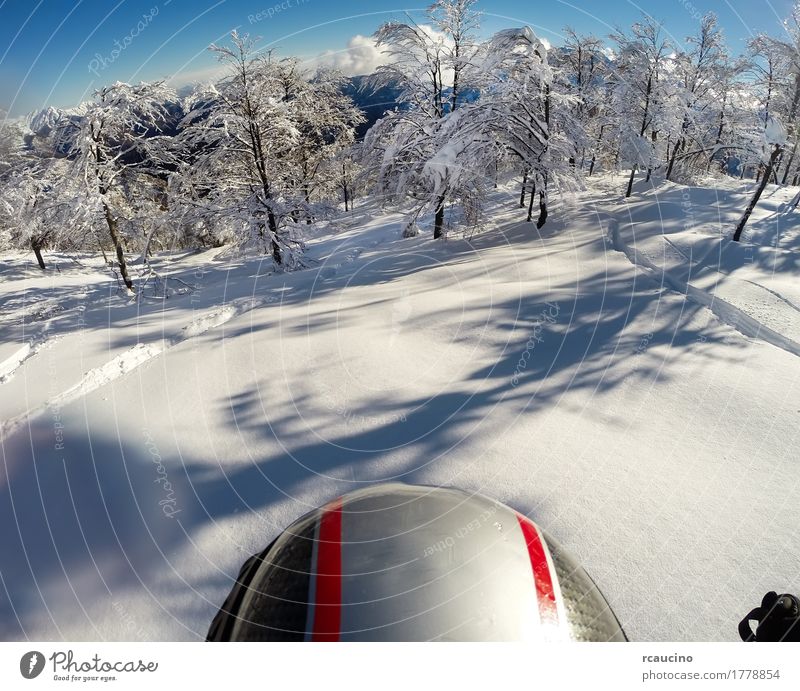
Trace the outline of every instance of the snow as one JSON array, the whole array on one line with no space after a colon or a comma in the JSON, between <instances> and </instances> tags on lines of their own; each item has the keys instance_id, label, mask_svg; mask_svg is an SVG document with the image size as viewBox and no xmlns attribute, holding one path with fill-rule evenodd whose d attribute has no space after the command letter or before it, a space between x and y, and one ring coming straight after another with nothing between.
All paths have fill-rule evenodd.
<instances>
[{"instance_id":1,"label":"snow","mask_svg":"<svg viewBox=\"0 0 800 691\"><path fill-rule=\"evenodd\" d=\"M309 270L274 274L268 262L214 251L157 257L154 267L197 288L188 294L130 302L95 258L87 257L41 275L22 254L5 257L0 289L2 342L0 520L1 638L42 640L200 640L245 560L305 511L364 483L394 480L459 487L486 493L529 515L580 558L633 640L736 640L736 623L769 590L792 590L800 572L795 551L799 482L796 467L800 406L800 370L797 357L799 289L793 256L794 216L786 207L795 191L766 191L741 246L725 244L748 190L744 182L722 189L636 184L632 198L622 201L625 175L592 178L587 192L554 200L549 222L539 231L521 220L516 186L499 189L486 216L491 226L470 241L401 237L405 219L365 206L308 244ZM786 340L770 344L766 329Z\"/></svg>"},{"instance_id":2,"label":"snow","mask_svg":"<svg viewBox=\"0 0 800 691\"><path fill-rule=\"evenodd\" d=\"M656 274L657 279L706 306L719 318L748 336L758 337L796 354L800 354L800 288L797 284L797 267L792 249L779 246L781 241L791 243L800 227L800 219L790 212L788 201L794 194L793 190L771 186L755 220L746 235L769 244L736 243L730 240L730 227L748 195L749 184L729 182L726 188L690 188L667 184L642 194L638 200L617 207L617 217L622 211L623 221L611 229L616 246L641 267ZM683 214L683 220L669 222L668 218ZM657 216L652 213L653 206L659 209Z\"/></svg>"},{"instance_id":3,"label":"snow","mask_svg":"<svg viewBox=\"0 0 800 691\"><path fill-rule=\"evenodd\" d=\"M33 349L31 343L26 343L16 351L13 355L2 362L0 362L0 382L5 382L22 363L26 359L31 355Z\"/></svg>"},{"instance_id":4,"label":"snow","mask_svg":"<svg viewBox=\"0 0 800 691\"><path fill-rule=\"evenodd\" d=\"M774 146L785 146L787 139L787 133L785 128L782 123L778 118L770 116L768 119L765 127L764 138L766 144Z\"/></svg>"}]
</instances>

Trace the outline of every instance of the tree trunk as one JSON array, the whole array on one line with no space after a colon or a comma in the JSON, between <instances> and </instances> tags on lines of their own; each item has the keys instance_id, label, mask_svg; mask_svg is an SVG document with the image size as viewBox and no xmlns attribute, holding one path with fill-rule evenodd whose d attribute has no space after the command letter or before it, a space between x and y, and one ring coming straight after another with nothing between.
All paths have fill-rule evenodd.
<instances>
[{"instance_id":1,"label":"tree trunk","mask_svg":"<svg viewBox=\"0 0 800 691\"><path fill-rule=\"evenodd\" d=\"M798 139L796 136L790 156L785 168L781 183L784 186L787 182L788 176L796 155L798 146Z\"/></svg>"},{"instance_id":2,"label":"tree trunk","mask_svg":"<svg viewBox=\"0 0 800 691\"><path fill-rule=\"evenodd\" d=\"M547 198L548 176L546 172L543 177L543 183L539 193L539 207L540 213L536 225L537 229L541 229L546 222L548 214L547 205Z\"/></svg>"},{"instance_id":3,"label":"tree trunk","mask_svg":"<svg viewBox=\"0 0 800 691\"><path fill-rule=\"evenodd\" d=\"M536 189L535 181L532 185L532 188L530 192L530 196L526 221L531 223L532 219L533 206L534 202Z\"/></svg>"},{"instance_id":4,"label":"tree trunk","mask_svg":"<svg viewBox=\"0 0 800 691\"><path fill-rule=\"evenodd\" d=\"M657 139L658 131L651 131L651 140L653 144L653 149L655 152L657 144ZM652 166L648 166L646 176L646 182L650 182L652 173ZM668 145L669 148L669 142Z\"/></svg>"},{"instance_id":5,"label":"tree trunk","mask_svg":"<svg viewBox=\"0 0 800 691\"><path fill-rule=\"evenodd\" d=\"M625 197L626 198L630 197L632 193L632 188L635 177L636 169L636 164L632 168L627 187Z\"/></svg>"},{"instance_id":6,"label":"tree trunk","mask_svg":"<svg viewBox=\"0 0 800 691\"><path fill-rule=\"evenodd\" d=\"M445 197L444 195L440 195L436 202L436 206L434 224L434 239L438 239L443 236Z\"/></svg>"},{"instance_id":7,"label":"tree trunk","mask_svg":"<svg viewBox=\"0 0 800 691\"><path fill-rule=\"evenodd\" d=\"M519 204L520 209L525 207L526 188L528 177L528 172L526 168L523 172L523 177L521 186L521 190Z\"/></svg>"},{"instance_id":8,"label":"tree trunk","mask_svg":"<svg viewBox=\"0 0 800 691\"><path fill-rule=\"evenodd\" d=\"M109 262L103 246L99 236L95 232L95 236L98 243L98 246L103 258L105 267L106 266L108 266Z\"/></svg>"},{"instance_id":9,"label":"tree trunk","mask_svg":"<svg viewBox=\"0 0 800 691\"><path fill-rule=\"evenodd\" d=\"M148 234L143 251L142 250L141 257L142 261L146 264L150 251L151 243L157 228L155 224Z\"/></svg>"},{"instance_id":10,"label":"tree trunk","mask_svg":"<svg viewBox=\"0 0 800 691\"><path fill-rule=\"evenodd\" d=\"M727 96L727 92L724 92L720 113L719 122L714 148L711 155L709 157L707 168L707 172L710 171L712 160L717 151L716 147L720 145L722 141L722 136L725 124L724 116L724 112Z\"/></svg>"},{"instance_id":11,"label":"tree trunk","mask_svg":"<svg viewBox=\"0 0 800 691\"><path fill-rule=\"evenodd\" d=\"M546 193L543 189L539 194L540 201L539 202L540 214L536 224L537 229L541 229L546 222L548 213L547 208Z\"/></svg>"},{"instance_id":12,"label":"tree trunk","mask_svg":"<svg viewBox=\"0 0 800 691\"><path fill-rule=\"evenodd\" d=\"M342 165L342 184L344 199L345 211L348 211L349 195L349 191L348 187L347 178L346 164L343 160Z\"/></svg>"},{"instance_id":13,"label":"tree trunk","mask_svg":"<svg viewBox=\"0 0 800 691\"><path fill-rule=\"evenodd\" d=\"M666 180L671 180L671 177L678 153L682 147L682 140L679 140L673 148L670 156L666 173Z\"/></svg>"},{"instance_id":14,"label":"tree trunk","mask_svg":"<svg viewBox=\"0 0 800 691\"><path fill-rule=\"evenodd\" d=\"M280 246L276 240L272 238L271 244L272 256L275 262L279 266L283 264L283 258Z\"/></svg>"},{"instance_id":15,"label":"tree trunk","mask_svg":"<svg viewBox=\"0 0 800 691\"><path fill-rule=\"evenodd\" d=\"M126 287L132 292L134 291L133 283L128 272L120 237L118 232L117 221L114 217L109 206L103 197L102 204L111 239L115 249L120 270L120 274Z\"/></svg>"},{"instance_id":16,"label":"tree trunk","mask_svg":"<svg viewBox=\"0 0 800 691\"><path fill-rule=\"evenodd\" d=\"M46 266L41 253L41 249L40 245L36 241L32 239L31 242L31 247L35 255L38 264L41 270L46 271Z\"/></svg>"},{"instance_id":17,"label":"tree trunk","mask_svg":"<svg viewBox=\"0 0 800 691\"><path fill-rule=\"evenodd\" d=\"M751 214L759 200L769 180L772 170L782 151L782 146L776 144L774 150L770 157L769 161L765 170L761 177L761 180L742 217L737 226L733 236L733 241L739 242L744 228Z\"/></svg>"},{"instance_id":18,"label":"tree trunk","mask_svg":"<svg viewBox=\"0 0 800 691\"><path fill-rule=\"evenodd\" d=\"M648 79L645 95L644 111L639 136L643 138L647 129L648 123L648 115L650 110L650 106L653 84L653 77L651 73ZM626 191L625 198L629 198L632 192L632 188L638 164L636 162L632 167L628 185Z\"/></svg>"},{"instance_id":19,"label":"tree trunk","mask_svg":"<svg viewBox=\"0 0 800 691\"><path fill-rule=\"evenodd\" d=\"M275 262L279 266L283 264L283 258L281 249L277 239L278 235L277 221L274 213L272 209L268 208L267 216L268 218L268 225L272 235L271 244L272 255Z\"/></svg>"}]
</instances>

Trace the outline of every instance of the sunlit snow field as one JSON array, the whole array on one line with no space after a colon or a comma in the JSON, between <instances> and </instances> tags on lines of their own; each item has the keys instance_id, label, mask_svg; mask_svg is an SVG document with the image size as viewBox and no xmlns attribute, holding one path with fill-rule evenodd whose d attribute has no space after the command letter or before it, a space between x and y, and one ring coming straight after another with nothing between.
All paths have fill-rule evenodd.
<instances>
[{"instance_id":1,"label":"sunlit snow field","mask_svg":"<svg viewBox=\"0 0 800 691\"><path fill-rule=\"evenodd\" d=\"M519 194L516 180L498 190L483 233L467 237L401 239L402 218L363 201L308 242L305 270L275 274L272 263L222 250L157 255L151 264L172 288L166 299L154 288L138 300L128 298L97 256L48 256L52 268L43 274L28 254L5 255L0 264L0 407L3 463L0 467L0 638L200 640L245 560L301 514L345 491L384 480L460 487L492 496L529 515L578 556L603 591L631 640L736 640L736 622L769 590L786 591L800 576L796 549L800 407L800 283L796 263L800 225L789 203L797 188L767 188L740 246L727 240L752 183L729 181L724 189L638 182L632 197L623 203L624 176L592 178L588 191L554 200L558 213L538 232L508 200Z\"/></svg>"}]
</instances>

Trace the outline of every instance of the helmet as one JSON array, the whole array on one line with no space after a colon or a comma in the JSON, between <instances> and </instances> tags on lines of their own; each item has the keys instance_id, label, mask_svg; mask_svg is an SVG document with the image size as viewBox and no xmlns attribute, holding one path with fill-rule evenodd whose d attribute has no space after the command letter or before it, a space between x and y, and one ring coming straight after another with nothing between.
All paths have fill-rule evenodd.
<instances>
[{"instance_id":1,"label":"helmet","mask_svg":"<svg viewBox=\"0 0 800 691\"><path fill-rule=\"evenodd\" d=\"M212 623L207 640L276 641L322 641L525 640L622 641L627 639L606 600L579 564L557 543L528 518L487 497L458 490L391 483L372 486L345 495L302 517L276 538L269 547L245 562L234 587Z\"/></svg>"}]
</instances>

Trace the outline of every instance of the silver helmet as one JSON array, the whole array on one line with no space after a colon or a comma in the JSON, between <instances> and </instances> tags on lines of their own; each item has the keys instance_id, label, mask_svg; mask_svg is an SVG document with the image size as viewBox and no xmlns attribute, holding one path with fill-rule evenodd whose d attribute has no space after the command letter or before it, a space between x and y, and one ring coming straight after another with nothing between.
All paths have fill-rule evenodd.
<instances>
[{"instance_id":1,"label":"silver helmet","mask_svg":"<svg viewBox=\"0 0 800 691\"><path fill-rule=\"evenodd\" d=\"M576 561L532 521L495 500L458 490L392 483L373 486L344 495L296 521L265 550L246 561L234 587L210 627L208 640L277 641L283 640L332 641L523 640L626 641L620 625L600 591Z\"/></svg>"}]
</instances>

